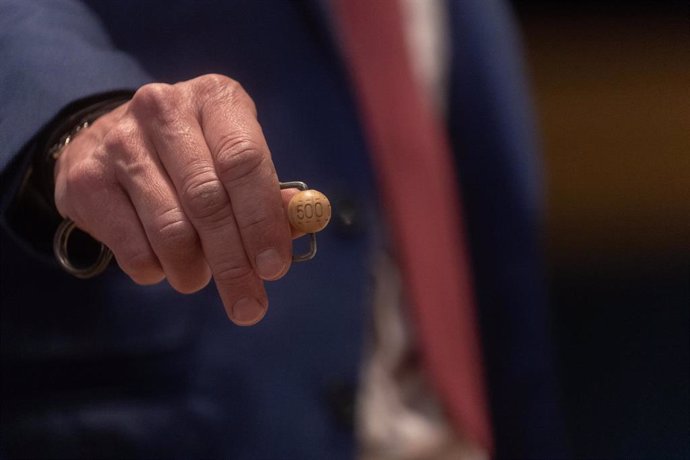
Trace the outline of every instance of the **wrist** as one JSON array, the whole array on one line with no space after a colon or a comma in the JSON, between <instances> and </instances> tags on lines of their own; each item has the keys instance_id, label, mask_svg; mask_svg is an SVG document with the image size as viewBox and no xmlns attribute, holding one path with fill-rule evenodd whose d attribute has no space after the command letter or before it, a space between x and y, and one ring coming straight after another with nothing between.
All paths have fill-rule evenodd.
<instances>
[{"instance_id":1,"label":"wrist","mask_svg":"<svg viewBox=\"0 0 690 460\"><path fill-rule=\"evenodd\" d=\"M95 102L73 112L59 122L47 136L42 147L34 158L33 169L34 183L45 200L55 209L54 200L55 183L54 176L56 162L65 150L78 134L90 126L99 118L127 102L132 96L133 92L119 92L121 93L109 98Z\"/></svg>"},{"instance_id":2,"label":"wrist","mask_svg":"<svg viewBox=\"0 0 690 460\"><path fill-rule=\"evenodd\" d=\"M87 121L92 122L104 113L103 110L108 107L112 110L118 105L124 103L132 97L134 91L117 91L79 100L67 106L43 129L31 141L20 154L28 160L28 166L23 173L18 171L23 177L21 184L8 200L5 215L8 227L16 237L26 243L40 254L52 254L53 235L61 219L55 205L54 196L54 172L56 147L59 147L64 137L80 125Z\"/></svg>"}]
</instances>

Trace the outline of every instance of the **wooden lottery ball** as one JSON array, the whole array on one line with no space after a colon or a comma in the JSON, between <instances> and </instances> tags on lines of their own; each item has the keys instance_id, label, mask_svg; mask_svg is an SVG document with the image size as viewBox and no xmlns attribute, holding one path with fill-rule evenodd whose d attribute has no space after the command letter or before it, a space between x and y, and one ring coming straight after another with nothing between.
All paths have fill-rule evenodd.
<instances>
[{"instance_id":1,"label":"wooden lottery ball","mask_svg":"<svg viewBox=\"0 0 690 460\"><path fill-rule=\"evenodd\" d=\"M304 190L294 195L291 199L288 205L288 215L291 225L296 229L305 233L313 233L318 232L324 229L328 223L331 217L331 206L327 197L319 191L313 190Z\"/></svg>"}]
</instances>

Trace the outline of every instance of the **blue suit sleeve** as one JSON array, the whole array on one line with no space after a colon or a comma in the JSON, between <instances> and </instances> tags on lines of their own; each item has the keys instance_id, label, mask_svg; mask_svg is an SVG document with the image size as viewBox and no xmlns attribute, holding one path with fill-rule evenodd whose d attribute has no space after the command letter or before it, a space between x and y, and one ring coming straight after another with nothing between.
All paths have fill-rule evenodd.
<instances>
[{"instance_id":1,"label":"blue suit sleeve","mask_svg":"<svg viewBox=\"0 0 690 460\"><path fill-rule=\"evenodd\" d=\"M19 0L0 0L0 100L0 171L4 171L31 138L38 132L65 106L84 97L115 90L136 88L150 79L134 60L113 48L97 17L84 4L71 0L33 1Z\"/></svg>"}]
</instances>

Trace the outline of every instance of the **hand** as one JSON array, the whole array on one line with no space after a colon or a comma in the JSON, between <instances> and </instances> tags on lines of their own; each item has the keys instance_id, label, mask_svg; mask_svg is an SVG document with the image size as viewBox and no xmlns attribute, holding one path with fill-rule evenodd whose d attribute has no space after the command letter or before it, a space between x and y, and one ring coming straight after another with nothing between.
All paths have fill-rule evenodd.
<instances>
[{"instance_id":1,"label":"hand","mask_svg":"<svg viewBox=\"0 0 690 460\"><path fill-rule=\"evenodd\" d=\"M281 191L269 150L256 117L256 110L252 100L237 82L221 75L205 75L192 80L171 85L151 84L141 87L130 101L98 119L92 126L82 132L64 149L55 166L55 201L60 214L71 219L82 229L111 249L119 265L135 282L144 285L157 283L166 278L173 288L183 293L194 292L206 286L212 275L230 320L241 325L255 324L264 316L268 303L262 280L275 280L287 273L291 260L291 231L284 208L295 190Z\"/></svg>"}]
</instances>

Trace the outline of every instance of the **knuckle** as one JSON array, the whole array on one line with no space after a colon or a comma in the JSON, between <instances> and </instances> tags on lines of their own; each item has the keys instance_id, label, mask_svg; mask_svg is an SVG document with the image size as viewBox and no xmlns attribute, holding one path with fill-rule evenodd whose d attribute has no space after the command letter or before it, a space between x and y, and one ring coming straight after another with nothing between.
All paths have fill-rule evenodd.
<instances>
[{"instance_id":1,"label":"knuckle","mask_svg":"<svg viewBox=\"0 0 690 460\"><path fill-rule=\"evenodd\" d=\"M161 214L157 220L156 224L156 231L157 239L162 247L167 250L177 251L181 250L185 251L195 246L197 242L197 236L191 224L186 220L183 212L176 207Z\"/></svg>"},{"instance_id":2,"label":"knuckle","mask_svg":"<svg viewBox=\"0 0 690 460\"><path fill-rule=\"evenodd\" d=\"M152 83L143 86L138 89L134 95L130 103L130 108L133 113L142 117L155 119L164 124L177 120L179 111L180 101L176 88L172 85L161 83Z\"/></svg>"},{"instance_id":3,"label":"knuckle","mask_svg":"<svg viewBox=\"0 0 690 460\"><path fill-rule=\"evenodd\" d=\"M168 280L173 288L177 291L183 294L191 294L197 292L207 286L210 281L210 276L202 275L204 276L198 276L191 278L193 277L187 276L182 278L174 279L168 276Z\"/></svg>"},{"instance_id":4,"label":"knuckle","mask_svg":"<svg viewBox=\"0 0 690 460\"><path fill-rule=\"evenodd\" d=\"M252 269L247 263L238 263L238 261L229 260L218 264L214 267L214 276L217 283L228 285L249 285L251 278L255 275Z\"/></svg>"},{"instance_id":5,"label":"knuckle","mask_svg":"<svg viewBox=\"0 0 690 460\"><path fill-rule=\"evenodd\" d=\"M136 147L136 129L132 125L122 123L110 130L103 138L102 144L105 151L106 155L110 155L114 153L119 153L133 151Z\"/></svg>"},{"instance_id":6,"label":"knuckle","mask_svg":"<svg viewBox=\"0 0 690 460\"><path fill-rule=\"evenodd\" d=\"M235 100L241 97L244 91L240 83L233 79L221 74L208 74L198 78L199 88L203 95L210 99L218 100L218 98L225 99Z\"/></svg>"},{"instance_id":7,"label":"knuckle","mask_svg":"<svg viewBox=\"0 0 690 460\"><path fill-rule=\"evenodd\" d=\"M221 103L229 107L235 107L240 106L250 110L256 117L256 107L252 99L239 82L226 76L218 74L210 74L198 78L197 92L202 102L201 109L202 115L206 110L206 105L208 102L215 104Z\"/></svg>"},{"instance_id":8,"label":"knuckle","mask_svg":"<svg viewBox=\"0 0 690 460\"><path fill-rule=\"evenodd\" d=\"M121 250L119 254L115 253L119 264L128 275L135 281L141 284L147 284L159 278L162 271L156 258L150 250L141 250L135 251L131 250Z\"/></svg>"},{"instance_id":9,"label":"knuckle","mask_svg":"<svg viewBox=\"0 0 690 460\"><path fill-rule=\"evenodd\" d=\"M105 174L98 162L92 161L82 161L72 167L67 174L66 181L66 187L70 196L77 197L89 197L96 191L106 186Z\"/></svg>"},{"instance_id":10,"label":"knuckle","mask_svg":"<svg viewBox=\"0 0 690 460\"><path fill-rule=\"evenodd\" d=\"M242 234L247 235L252 235L252 237L261 240L265 240L270 238L275 239L276 231L275 219L267 213L265 209L259 206L249 207L251 214L239 215L237 217L238 226Z\"/></svg>"},{"instance_id":11,"label":"knuckle","mask_svg":"<svg viewBox=\"0 0 690 460\"><path fill-rule=\"evenodd\" d=\"M228 87L232 87L239 84L238 82L231 78L222 74L215 73L211 73L199 77L202 84L210 88Z\"/></svg>"},{"instance_id":12,"label":"knuckle","mask_svg":"<svg viewBox=\"0 0 690 460\"><path fill-rule=\"evenodd\" d=\"M229 203L225 189L220 181L213 172L206 170L202 170L191 174L184 180L182 189L181 198L192 218L201 219L221 219L226 217L226 214L229 209Z\"/></svg>"},{"instance_id":13,"label":"knuckle","mask_svg":"<svg viewBox=\"0 0 690 460\"><path fill-rule=\"evenodd\" d=\"M264 163L265 159L260 148L255 141L242 134L233 133L222 136L214 149L217 153L215 158L217 171L223 182L228 183L232 183L253 175L258 171Z\"/></svg>"}]
</instances>

